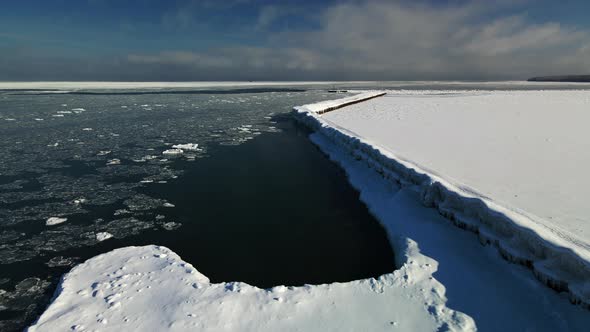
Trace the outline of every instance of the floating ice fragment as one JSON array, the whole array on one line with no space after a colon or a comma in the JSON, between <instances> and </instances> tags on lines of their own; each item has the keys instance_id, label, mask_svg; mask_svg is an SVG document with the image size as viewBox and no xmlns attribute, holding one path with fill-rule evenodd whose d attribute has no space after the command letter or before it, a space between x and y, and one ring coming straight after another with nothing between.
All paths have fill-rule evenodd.
<instances>
[{"instance_id":1,"label":"floating ice fragment","mask_svg":"<svg viewBox=\"0 0 590 332\"><path fill-rule=\"evenodd\" d=\"M86 127L88 128L84 128L81 130L86 131L91 131L94 129L92 128Z\"/></svg>"},{"instance_id":2,"label":"floating ice fragment","mask_svg":"<svg viewBox=\"0 0 590 332\"><path fill-rule=\"evenodd\" d=\"M167 202L163 204L163 208L164 207L172 208L176 206L175 205L168 202Z\"/></svg>"},{"instance_id":3,"label":"floating ice fragment","mask_svg":"<svg viewBox=\"0 0 590 332\"><path fill-rule=\"evenodd\" d=\"M131 213L131 212L125 209L119 209L115 211L113 215L116 216L122 215L123 214L127 214Z\"/></svg>"},{"instance_id":4,"label":"floating ice fragment","mask_svg":"<svg viewBox=\"0 0 590 332\"><path fill-rule=\"evenodd\" d=\"M74 108L70 110L75 111L79 111L83 112L86 111L84 108Z\"/></svg>"},{"instance_id":5,"label":"floating ice fragment","mask_svg":"<svg viewBox=\"0 0 590 332\"><path fill-rule=\"evenodd\" d=\"M72 202L75 204L82 204L86 202L87 200L84 198L78 198L80 199L76 199Z\"/></svg>"},{"instance_id":6,"label":"floating ice fragment","mask_svg":"<svg viewBox=\"0 0 590 332\"><path fill-rule=\"evenodd\" d=\"M44 121L44 119L40 118L36 118L33 120L38 121Z\"/></svg>"},{"instance_id":7,"label":"floating ice fragment","mask_svg":"<svg viewBox=\"0 0 590 332\"><path fill-rule=\"evenodd\" d=\"M104 151L100 151L96 154L99 156L103 156L111 153L111 151L109 150L102 150Z\"/></svg>"},{"instance_id":8,"label":"floating ice fragment","mask_svg":"<svg viewBox=\"0 0 590 332\"><path fill-rule=\"evenodd\" d=\"M57 267L70 266L74 265L77 258L59 256L55 256L57 257L54 257L46 263L47 266L52 267Z\"/></svg>"},{"instance_id":9,"label":"floating ice fragment","mask_svg":"<svg viewBox=\"0 0 590 332\"><path fill-rule=\"evenodd\" d=\"M163 151L163 154L166 155L179 155L184 153L185 152L181 149L173 148L175 149L170 149Z\"/></svg>"},{"instance_id":10,"label":"floating ice fragment","mask_svg":"<svg viewBox=\"0 0 590 332\"><path fill-rule=\"evenodd\" d=\"M111 238L114 236L110 233L106 232L98 232L100 233L96 233L96 237L97 241L101 242Z\"/></svg>"},{"instance_id":11,"label":"floating ice fragment","mask_svg":"<svg viewBox=\"0 0 590 332\"><path fill-rule=\"evenodd\" d=\"M119 165L121 163L120 159L115 159L117 158L113 159L112 159L107 162L107 165Z\"/></svg>"},{"instance_id":12,"label":"floating ice fragment","mask_svg":"<svg viewBox=\"0 0 590 332\"><path fill-rule=\"evenodd\" d=\"M62 114L55 114L51 116L55 117L64 117L64 115Z\"/></svg>"},{"instance_id":13,"label":"floating ice fragment","mask_svg":"<svg viewBox=\"0 0 590 332\"><path fill-rule=\"evenodd\" d=\"M51 226L63 223L63 222L67 221L67 218L53 217L51 217L46 220L46 224L47 226Z\"/></svg>"},{"instance_id":14,"label":"floating ice fragment","mask_svg":"<svg viewBox=\"0 0 590 332\"><path fill-rule=\"evenodd\" d=\"M198 149L198 144L194 143L185 143L187 144L182 144L172 145L172 148L177 149L179 149L185 151L197 151Z\"/></svg>"},{"instance_id":15,"label":"floating ice fragment","mask_svg":"<svg viewBox=\"0 0 590 332\"><path fill-rule=\"evenodd\" d=\"M170 231L178 228L181 227L181 223L171 222L167 222L162 225L162 226L164 229Z\"/></svg>"}]
</instances>

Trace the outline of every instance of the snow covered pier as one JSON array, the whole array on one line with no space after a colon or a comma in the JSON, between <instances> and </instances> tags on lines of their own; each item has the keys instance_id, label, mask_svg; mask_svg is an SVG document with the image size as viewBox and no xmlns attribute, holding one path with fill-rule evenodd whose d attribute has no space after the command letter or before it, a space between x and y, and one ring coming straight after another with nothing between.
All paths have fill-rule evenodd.
<instances>
[{"instance_id":1,"label":"snow covered pier","mask_svg":"<svg viewBox=\"0 0 590 332\"><path fill-rule=\"evenodd\" d=\"M494 245L505 259L528 267L540 281L560 292L566 292L571 302L590 308L590 206L585 199L590 196L590 179L585 175L590 167L590 135L586 127L590 120L590 91L390 91L386 96L342 108L322 116L322 107L337 108L339 103L346 104L349 98L296 107L296 117L317 132L316 141L334 144L372 168L384 178L398 186L409 187L419 192L422 204L435 209L454 224L477 234L481 243ZM375 96L378 92L358 95L358 99Z\"/></svg>"},{"instance_id":2,"label":"snow covered pier","mask_svg":"<svg viewBox=\"0 0 590 332\"><path fill-rule=\"evenodd\" d=\"M355 104L362 102L385 95L387 92L377 92L373 93L358 94L347 98L339 99L339 102L331 106L326 105L315 111L319 114L323 114L337 109Z\"/></svg>"}]
</instances>

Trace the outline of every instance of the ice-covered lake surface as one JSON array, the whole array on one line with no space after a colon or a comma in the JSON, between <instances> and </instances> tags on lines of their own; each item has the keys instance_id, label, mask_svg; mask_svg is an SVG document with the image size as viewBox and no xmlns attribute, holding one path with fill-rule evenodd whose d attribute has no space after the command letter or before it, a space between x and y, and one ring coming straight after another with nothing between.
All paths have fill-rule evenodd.
<instances>
[{"instance_id":1,"label":"ice-covered lake surface","mask_svg":"<svg viewBox=\"0 0 590 332\"><path fill-rule=\"evenodd\" d=\"M76 83L30 84L17 87L22 91L1 91L0 102L10 101L33 113L27 121L23 111L1 113L0 128L13 128L2 152L22 156L24 163L44 163L30 171L17 164L5 165L15 173L2 178L2 202L9 225L2 232L2 257L23 256L9 264L0 295L4 325L12 328L38 314L40 303L46 303L58 275L84 259L126 245L162 244L174 250L182 259L166 248L151 246L127 248L91 259L68 275L57 297L33 330L87 329L228 330L394 330L503 330L583 330L590 322L586 309L574 305L533 278L527 270L501 260L497 252L481 246L476 237L450 225L440 214L421 205L417 188L392 186L361 159L318 132L311 139L347 172L350 182L384 227L394 248L399 269L375 279L358 274L358 264L369 264L375 276L393 269L393 259L382 229L374 223L338 169L309 144L308 133L282 119L291 106L337 97L324 92L327 84L258 86L204 83L129 89L129 85L94 83L85 86L102 90L77 90ZM442 89L483 89L487 90L584 89L588 86L564 84L399 82L328 83L329 88L370 90L378 88L419 90ZM315 283L361 279L318 286L260 288L224 281L237 280L263 287L280 284ZM222 266L243 268L253 274L225 275ZM282 219L269 227L249 222L264 215L266 220ZM24 144L32 138L48 137L39 148ZM296 249L275 251L289 238ZM28 134L15 138L24 122L30 127ZM10 219L29 212L33 219ZM335 272L331 275L312 275L319 270ZM290 252L291 256L273 257L268 248L280 255ZM31 98L40 98L36 108L31 108ZM92 99L109 106L92 107ZM43 196L41 187L47 187L52 196ZM38 192L15 201L21 193ZM52 213L61 207L69 209L62 213ZM66 98L59 102L47 103L54 98ZM55 124L44 130L39 124ZM258 266L253 258L264 257ZM237 250L220 242L229 241ZM80 98L87 102L73 105Z\"/></svg>"},{"instance_id":2,"label":"ice-covered lake surface","mask_svg":"<svg viewBox=\"0 0 590 332\"><path fill-rule=\"evenodd\" d=\"M329 161L307 138L307 132L293 122L288 114L292 105L327 99L334 95L308 87L247 87L212 89L85 89L73 92L20 89L0 91L0 293L0 331L21 330L44 310L61 275L74 265L97 254L128 245L160 244L170 247L214 281L243 281L261 287L354 280L391 272L394 268L393 254L383 229L369 214L339 168Z\"/></svg>"},{"instance_id":3,"label":"ice-covered lake surface","mask_svg":"<svg viewBox=\"0 0 590 332\"><path fill-rule=\"evenodd\" d=\"M343 108L323 115L324 119L382 147L434 174L438 174L482 195L512 210L519 210L582 250L590 253L590 206L587 201L590 191L590 177L585 175L590 166L590 133L587 128L590 121L590 90L566 91L456 91L435 90L413 92L393 91L385 96Z\"/></svg>"}]
</instances>

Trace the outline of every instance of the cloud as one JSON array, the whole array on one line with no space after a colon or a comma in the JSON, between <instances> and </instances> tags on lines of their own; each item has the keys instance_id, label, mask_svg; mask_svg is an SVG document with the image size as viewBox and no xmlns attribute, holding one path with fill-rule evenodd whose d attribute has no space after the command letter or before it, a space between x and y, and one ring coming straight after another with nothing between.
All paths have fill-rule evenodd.
<instances>
[{"instance_id":1,"label":"cloud","mask_svg":"<svg viewBox=\"0 0 590 332\"><path fill-rule=\"evenodd\" d=\"M303 8L290 5L265 5L260 8L255 26L256 30L262 30L270 28L273 23L282 18L289 16L296 15L300 16L306 14Z\"/></svg>"},{"instance_id":2,"label":"cloud","mask_svg":"<svg viewBox=\"0 0 590 332\"><path fill-rule=\"evenodd\" d=\"M587 55L590 47L590 35L588 31L562 25L556 22L530 23L524 15L497 16L497 8L483 3L472 3L460 6L437 6L404 4L400 2L376 2L362 3L353 2L330 6L318 17L319 28L300 31L285 31L271 35L266 46L257 48L238 46L228 49L186 54L169 52L149 56L153 64L173 64L184 65L198 71L208 66L216 67L220 70L243 70L267 78L290 79L279 75L289 75L296 71L314 78L321 74L326 79L522 79L536 75L590 72ZM262 8L256 22L259 27L266 27L283 14L274 6ZM128 58L132 62L138 62L139 57Z\"/></svg>"},{"instance_id":3,"label":"cloud","mask_svg":"<svg viewBox=\"0 0 590 332\"><path fill-rule=\"evenodd\" d=\"M431 5L423 3L373 1L368 3L352 2L333 4L319 12L309 13L296 28L272 32L271 26L276 20L288 15L297 22L297 15L304 15L301 7L294 11L272 5L261 8L251 25L265 30L264 38L260 39L255 47L238 43L221 48L212 48L199 51L167 50L151 53L133 53L109 61L97 59L95 67L100 68L100 78L110 74L115 79L156 80L286 80L302 79L337 80L468 79L523 79L538 75L590 73L590 31L554 22L533 22L525 15L509 7L509 1L493 2L471 2L461 5ZM189 22L191 15L172 18L178 24ZM191 2L175 13L186 13L195 4ZM310 26L302 24L314 20Z\"/></svg>"}]
</instances>

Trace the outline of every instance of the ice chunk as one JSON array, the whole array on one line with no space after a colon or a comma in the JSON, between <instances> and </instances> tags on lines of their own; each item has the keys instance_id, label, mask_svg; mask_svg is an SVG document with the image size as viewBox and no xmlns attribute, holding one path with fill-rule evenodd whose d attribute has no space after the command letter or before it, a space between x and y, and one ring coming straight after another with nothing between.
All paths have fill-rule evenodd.
<instances>
[{"instance_id":1,"label":"ice chunk","mask_svg":"<svg viewBox=\"0 0 590 332\"><path fill-rule=\"evenodd\" d=\"M76 199L72 202L75 204L82 204L86 202L87 200L84 198L78 198L80 199Z\"/></svg>"},{"instance_id":2,"label":"ice chunk","mask_svg":"<svg viewBox=\"0 0 590 332\"><path fill-rule=\"evenodd\" d=\"M47 226L51 226L63 223L67 221L67 218L53 217L51 217L46 220L46 224Z\"/></svg>"},{"instance_id":3,"label":"ice chunk","mask_svg":"<svg viewBox=\"0 0 590 332\"><path fill-rule=\"evenodd\" d=\"M162 223L162 227L167 230L173 230L178 228L181 227L182 224L181 223L171 222L167 222L163 224Z\"/></svg>"},{"instance_id":4,"label":"ice chunk","mask_svg":"<svg viewBox=\"0 0 590 332\"><path fill-rule=\"evenodd\" d=\"M198 144L194 143L185 143L187 144L182 144L172 145L172 148L179 149L185 151L197 151L198 149Z\"/></svg>"},{"instance_id":5,"label":"ice chunk","mask_svg":"<svg viewBox=\"0 0 590 332\"><path fill-rule=\"evenodd\" d=\"M180 155L184 153L185 152L181 149L175 148L171 149L170 149L163 151L164 156L165 155Z\"/></svg>"},{"instance_id":6,"label":"ice chunk","mask_svg":"<svg viewBox=\"0 0 590 332\"><path fill-rule=\"evenodd\" d=\"M97 241L101 242L111 238L114 236L110 233L106 232L98 232L100 233L96 233L96 237Z\"/></svg>"}]
</instances>

